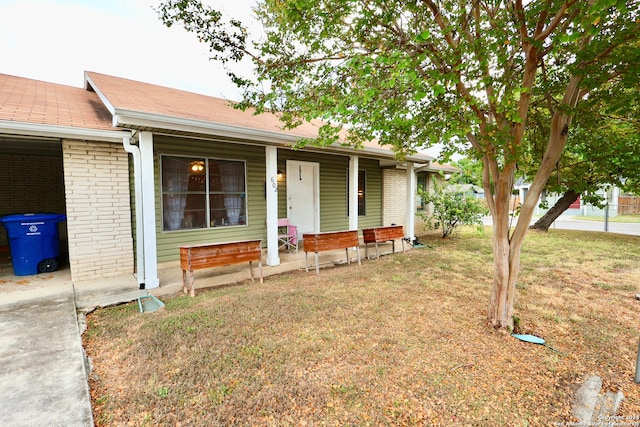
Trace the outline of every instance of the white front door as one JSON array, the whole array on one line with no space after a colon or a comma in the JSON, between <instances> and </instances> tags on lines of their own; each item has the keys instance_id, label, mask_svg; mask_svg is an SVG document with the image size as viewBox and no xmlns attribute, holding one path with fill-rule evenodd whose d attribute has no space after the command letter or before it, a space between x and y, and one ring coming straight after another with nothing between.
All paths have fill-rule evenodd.
<instances>
[{"instance_id":1,"label":"white front door","mask_svg":"<svg viewBox=\"0 0 640 427\"><path fill-rule=\"evenodd\" d=\"M286 164L287 173L286 177L287 193L287 215L291 224L296 225L298 232L298 237L301 238L303 233L318 233L320 228L319 191L319 163L295 161L289 160Z\"/></svg>"}]
</instances>

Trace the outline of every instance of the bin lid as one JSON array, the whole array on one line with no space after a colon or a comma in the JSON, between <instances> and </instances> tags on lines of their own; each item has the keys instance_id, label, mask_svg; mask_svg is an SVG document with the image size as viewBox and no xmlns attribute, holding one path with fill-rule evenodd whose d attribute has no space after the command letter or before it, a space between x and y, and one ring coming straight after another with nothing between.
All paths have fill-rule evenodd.
<instances>
[{"instance_id":1,"label":"bin lid","mask_svg":"<svg viewBox=\"0 0 640 427\"><path fill-rule=\"evenodd\" d=\"M28 222L37 221L53 221L57 222L66 220L66 215L61 214L43 213L27 213L23 214L16 214L0 217L0 222L4 223L13 222L22 222L26 221Z\"/></svg>"}]
</instances>

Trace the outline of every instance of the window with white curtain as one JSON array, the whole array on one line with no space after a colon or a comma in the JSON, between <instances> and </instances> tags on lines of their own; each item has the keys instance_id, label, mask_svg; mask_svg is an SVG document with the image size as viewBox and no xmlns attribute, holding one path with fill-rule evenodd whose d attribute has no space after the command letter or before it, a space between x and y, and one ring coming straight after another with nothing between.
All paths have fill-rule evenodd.
<instances>
[{"instance_id":1,"label":"window with white curtain","mask_svg":"<svg viewBox=\"0 0 640 427\"><path fill-rule=\"evenodd\" d=\"M245 225L247 220L246 207L246 166L244 161L227 160L193 157L170 156L162 155L161 159L163 226L164 231L182 230Z\"/></svg>"},{"instance_id":2,"label":"window with white curtain","mask_svg":"<svg viewBox=\"0 0 640 427\"><path fill-rule=\"evenodd\" d=\"M366 216L366 170L358 170L358 191L357 196L358 216ZM350 177L349 170L347 167L347 217L349 217L350 191Z\"/></svg>"},{"instance_id":3,"label":"window with white curtain","mask_svg":"<svg viewBox=\"0 0 640 427\"><path fill-rule=\"evenodd\" d=\"M416 174L416 185L419 190L428 190L429 186L428 178L428 174L425 172L421 172ZM424 199L418 194L416 194L416 210L423 211L427 209L427 205Z\"/></svg>"}]
</instances>

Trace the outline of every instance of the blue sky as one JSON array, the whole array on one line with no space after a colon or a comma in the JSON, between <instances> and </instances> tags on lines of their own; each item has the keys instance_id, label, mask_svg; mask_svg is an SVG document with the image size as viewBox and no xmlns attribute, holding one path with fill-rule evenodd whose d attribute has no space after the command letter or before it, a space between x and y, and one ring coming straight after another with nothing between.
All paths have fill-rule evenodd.
<instances>
[{"instance_id":1,"label":"blue sky","mask_svg":"<svg viewBox=\"0 0 640 427\"><path fill-rule=\"evenodd\" d=\"M167 28L160 21L152 8L158 5L160 0L0 0L0 73L9 74L73 86L82 87L84 70L88 70L162 85L229 99L238 99L239 93L230 82L221 66L209 60L207 46L199 43L195 36L177 27ZM210 4L219 5L230 14L246 22L250 14L250 0L212 0Z\"/></svg>"}]
</instances>

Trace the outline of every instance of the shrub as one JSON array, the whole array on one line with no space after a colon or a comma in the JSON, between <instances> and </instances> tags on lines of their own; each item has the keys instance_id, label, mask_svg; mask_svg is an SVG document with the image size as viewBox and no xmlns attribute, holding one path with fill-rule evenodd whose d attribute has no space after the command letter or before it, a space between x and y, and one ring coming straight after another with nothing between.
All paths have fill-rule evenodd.
<instances>
[{"instance_id":1,"label":"shrub","mask_svg":"<svg viewBox=\"0 0 640 427\"><path fill-rule=\"evenodd\" d=\"M481 200L473 196L459 186L442 184L435 180L432 192L421 188L418 191L419 195L424 199L426 203L431 204L432 208L432 213L420 213L419 215L424 219L426 226L430 229L435 229L442 228L442 237L446 239L459 225L482 225L482 217L488 214L488 210Z\"/></svg>"}]
</instances>

